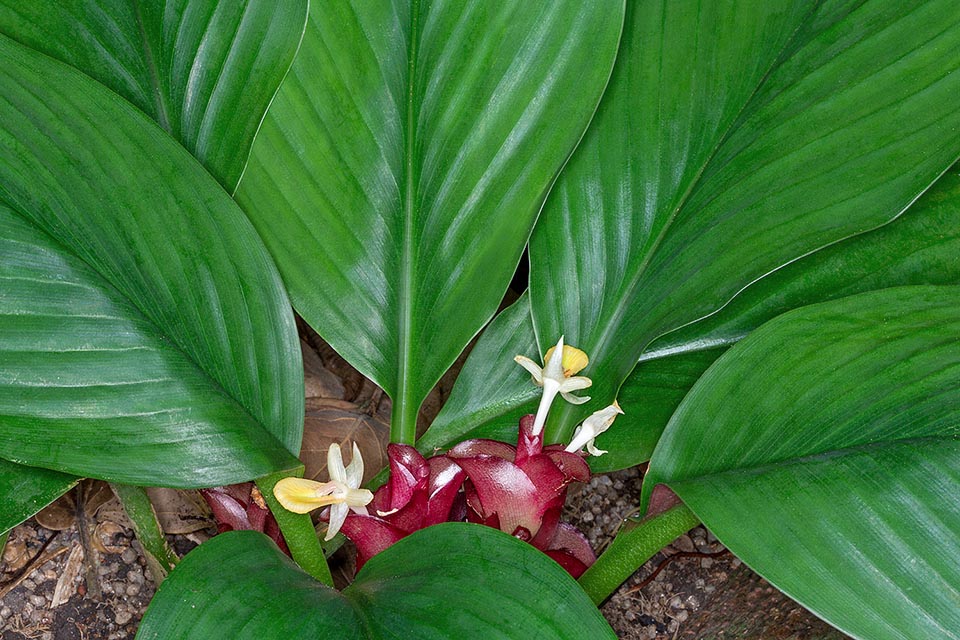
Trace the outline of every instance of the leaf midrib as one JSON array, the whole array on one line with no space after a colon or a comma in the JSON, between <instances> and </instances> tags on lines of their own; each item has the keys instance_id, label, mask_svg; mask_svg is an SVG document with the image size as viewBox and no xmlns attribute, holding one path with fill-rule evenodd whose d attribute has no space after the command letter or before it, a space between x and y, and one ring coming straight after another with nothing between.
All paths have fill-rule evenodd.
<instances>
[{"instance_id":1,"label":"leaf midrib","mask_svg":"<svg viewBox=\"0 0 960 640\"><path fill-rule=\"evenodd\" d=\"M412 0L410 10L410 39L407 50L407 85L404 160L404 191L402 203L403 233L401 260L402 273L399 290L399 334L401 343L398 355L397 392L393 401L401 406L401 410L393 412L395 416L402 416L407 413L404 406L411 401L410 366L412 359L412 339L414 283L414 225L416 182L415 168L416 134L416 79L420 21L420 0ZM395 431L401 425L391 425L391 430Z\"/></svg>"}]
</instances>

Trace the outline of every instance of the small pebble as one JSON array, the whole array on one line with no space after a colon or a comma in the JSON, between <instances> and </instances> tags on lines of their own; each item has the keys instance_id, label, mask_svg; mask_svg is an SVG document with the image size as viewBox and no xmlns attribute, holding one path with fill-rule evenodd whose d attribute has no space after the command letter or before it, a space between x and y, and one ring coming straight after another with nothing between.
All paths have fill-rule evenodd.
<instances>
[{"instance_id":1,"label":"small pebble","mask_svg":"<svg viewBox=\"0 0 960 640\"><path fill-rule=\"evenodd\" d=\"M27 578L21 584L24 589L32 592L36 587L36 584L34 580Z\"/></svg>"},{"instance_id":2,"label":"small pebble","mask_svg":"<svg viewBox=\"0 0 960 640\"><path fill-rule=\"evenodd\" d=\"M29 599L32 604L37 607L44 607L46 604L46 598L42 595L30 595Z\"/></svg>"},{"instance_id":3,"label":"small pebble","mask_svg":"<svg viewBox=\"0 0 960 640\"><path fill-rule=\"evenodd\" d=\"M689 612L686 610L681 610L676 614L675 619L679 622L685 622L689 616Z\"/></svg>"},{"instance_id":4,"label":"small pebble","mask_svg":"<svg viewBox=\"0 0 960 640\"><path fill-rule=\"evenodd\" d=\"M118 625L125 625L132 619L132 615L128 610L125 609L116 611L116 616L115 620Z\"/></svg>"},{"instance_id":5,"label":"small pebble","mask_svg":"<svg viewBox=\"0 0 960 640\"><path fill-rule=\"evenodd\" d=\"M128 565L134 563L137 558L137 552L132 548L129 547L123 551L121 555L121 559Z\"/></svg>"},{"instance_id":6,"label":"small pebble","mask_svg":"<svg viewBox=\"0 0 960 640\"><path fill-rule=\"evenodd\" d=\"M11 616L12 614L12 610L8 607L4 606L0 611L0 618L7 618Z\"/></svg>"},{"instance_id":7,"label":"small pebble","mask_svg":"<svg viewBox=\"0 0 960 640\"><path fill-rule=\"evenodd\" d=\"M129 596L134 596L139 594L141 589L140 585L136 584L128 584L126 588L126 594Z\"/></svg>"},{"instance_id":8,"label":"small pebble","mask_svg":"<svg viewBox=\"0 0 960 640\"><path fill-rule=\"evenodd\" d=\"M685 534L676 539L673 543L672 546L681 551L686 552L694 552L696 549L693 541L690 536Z\"/></svg>"},{"instance_id":9,"label":"small pebble","mask_svg":"<svg viewBox=\"0 0 960 640\"><path fill-rule=\"evenodd\" d=\"M705 569L709 569L713 566L714 560L711 558L702 558L701 561L701 567Z\"/></svg>"}]
</instances>

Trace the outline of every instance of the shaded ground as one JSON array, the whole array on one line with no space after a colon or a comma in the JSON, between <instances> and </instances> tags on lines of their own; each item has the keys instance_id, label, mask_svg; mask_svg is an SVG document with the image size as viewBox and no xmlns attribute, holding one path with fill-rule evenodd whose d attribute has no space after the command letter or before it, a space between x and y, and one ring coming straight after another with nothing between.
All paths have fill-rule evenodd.
<instances>
[{"instance_id":1,"label":"shaded ground","mask_svg":"<svg viewBox=\"0 0 960 640\"><path fill-rule=\"evenodd\" d=\"M32 519L12 531L0 567L0 639L5 640L131 640L155 587L139 546L117 504L99 495L77 511L90 534L82 541L75 521L42 513L41 522L63 531L56 532ZM669 555L679 552L715 553L724 549L700 526L655 557L623 585L601 609L620 638L627 640L678 640L765 639L774 640L841 640L846 638L795 604L728 554L718 557L684 557L669 563L657 577L640 588L646 577ZM316 460L307 462L308 472L323 474L317 460L323 461L327 444L316 444L325 434L340 439L359 439L373 470L389 419L389 401L309 332L304 346L308 411L305 447ZM579 526L597 550L609 543L622 520L639 501L641 475L635 468L601 477L571 493L565 518ZM181 555L216 531L212 522L193 512L185 517L174 506L165 509L180 534L168 537ZM424 421L438 411L452 383L452 374L441 383L425 404Z\"/></svg>"}]
</instances>

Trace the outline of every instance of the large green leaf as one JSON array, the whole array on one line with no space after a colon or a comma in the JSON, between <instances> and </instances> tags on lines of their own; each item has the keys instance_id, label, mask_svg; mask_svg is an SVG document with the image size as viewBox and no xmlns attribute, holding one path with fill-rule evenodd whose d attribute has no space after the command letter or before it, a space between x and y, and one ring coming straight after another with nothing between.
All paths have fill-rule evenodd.
<instances>
[{"instance_id":1,"label":"large green leaf","mask_svg":"<svg viewBox=\"0 0 960 640\"><path fill-rule=\"evenodd\" d=\"M20 465L0 459L0 494L2 501L0 508L0 534L22 522L52 502L75 485L77 478L53 471Z\"/></svg>"},{"instance_id":2,"label":"large green leaf","mask_svg":"<svg viewBox=\"0 0 960 640\"><path fill-rule=\"evenodd\" d=\"M654 453L644 487L645 499L656 484L666 482L725 544L764 577L822 617L852 635L872 639L960 638L960 501L960 287L904 287L863 294L795 310L764 325L722 356L692 389L672 419Z\"/></svg>"},{"instance_id":3,"label":"large green leaf","mask_svg":"<svg viewBox=\"0 0 960 640\"><path fill-rule=\"evenodd\" d=\"M294 322L277 272L251 225L223 190L195 160L143 114L98 83L64 65L0 36L0 353L0 456L15 462L134 484L204 486L239 481L296 465L302 429L302 370Z\"/></svg>"},{"instance_id":4,"label":"large green leaf","mask_svg":"<svg viewBox=\"0 0 960 640\"><path fill-rule=\"evenodd\" d=\"M0 4L0 33L76 67L115 91L156 120L202 162L228 190L233 191L245 165L251 144L267 106L294 57L306 20L307 0L245 0L226 2L215 0L173 0L146 2L135 0L61 0L55 3L2 0Z\"/></svg>"},{"instance_id":5,"label":"large green leaf","mask_svg":"<svg viewBox=\"0 0 960 640\"><path fill-rule=\"evenodd\" d=\"M591 128L556 184L531 241L531 301L538 340L543 349L561 335L590 354L593 402L578 409L569 405L554 413L550 436L565 439L578 417L609 403L647 345L658 336L716 311L752 282L811 251L890 222L956 160L960 144L960 8L953 0L902 3L874 0L722 3L690 0L663 2L651 0L631 3L617 65Z\"/></svg>"},{"instance_id":6,"label":"large green leaf","mask_svg":"<svg viewBox=\"0 0 960 640\"><path fill-rule=\"evenodd\" d=\"M264 123L237 196L275 256L298 312L345 357L394 399L393 439L412 443L417 410L423 398L472 337L494 313L512 275L547 190L589 121L610 72L622 24L623 0L532 2L477 2L400 0L381 2L339 0L313 3L301 50Z\"/></svg>"},{"instance_id":7,"label":"large green leaf","mask_svg":"<svg viewBox=\"0 0 960 640\"><path fill-rule=\"evenodd\" d=\"M236 639L287 640L291 638L370 639L527 638L568 638L572 640L614 638L614 634L576 582L554 562L529 545L493 529L477 525L450 523L423 529L369 560L350 587L340 594L305 575L264 536L251 532L234 532L215 537L185 557L160 588L143 619L137 637L141 640L176 638L186 640L220 637Z\"/></svg>"},{"instance_id":8,"label":"large green leaf","mask_svg":"<svg viewBox=\"0 0 960 640\"><path fill-rule=\"evenodd\" d=\"M626 413L613 428L598 438L597 447L610 450L610 455L591 461L595 470L614 470L646 462L675 408L699 376L725 350L767 320L793 308L868 291L912 284L960 284L960 175L954 167L901 216L882 228L834 244L796 261L753 284L712 317L667 334L652 343L618 393Z\"/></svg>"}]
</instances>

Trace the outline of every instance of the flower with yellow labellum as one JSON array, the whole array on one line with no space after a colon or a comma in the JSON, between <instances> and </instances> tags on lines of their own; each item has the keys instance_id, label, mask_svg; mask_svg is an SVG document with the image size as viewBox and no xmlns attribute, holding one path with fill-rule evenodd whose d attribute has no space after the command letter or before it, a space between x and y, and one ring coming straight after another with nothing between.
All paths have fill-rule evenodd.
<instances>
[{"instance_id":1,"label":"flower with yellow labellum","mask_svg":"<svg viewBox=\"0 0 960 640\"><path fill-rule=\"evenodd\" d=\"M544 359L545 363L542 368L529 358L518 355L514 360L532 374L535 383L543 388L542 398L536 415L532 433L535 436L540 434L553 401L558 393L567 401L573 404L583 404L591 398L572 395L573 391L588 388L593 383L589 378L575 375L586 366L589 360L584 352L574 347L564 345L562 335L556 346L549 349Z\"/></svg>"},{"instance_id":2,"label":"flower with yellow labellum","mask_svg":"<svg viewBox=\"0 0 960 640\"><path fill-rule=\"evenodd\" d=\"M274 486L274 495L284 508L290 511L303 514L321 507L330 506L329 524L325 540L331 540L339 531L349 511L363 515L367 515L366 505L373 499L373 495L369 490L359 488L363 475L363 462L358 446L354 442L352 463L344 467L340 445L332 444L328 451L328 469L330 481L322 483L307 479L290 477L281 480Z\"/></svg>"},{"instance_id":3,"label":"flower with yellow labellum","mask_svg":"<svg viewBox=\"0 0 960 640\"><path fill-rule=\"evenodd\" d=\"M576 430L572 441L566 448L566 452L579 452L585 445L590 455L599 456L604 454L608 451L597 449L594 445L595 438L607 430L613 423L617 415L622 415L623 411L615 400L612 405L595 412L584 421Z\"/></svg>"}]
</instances>

